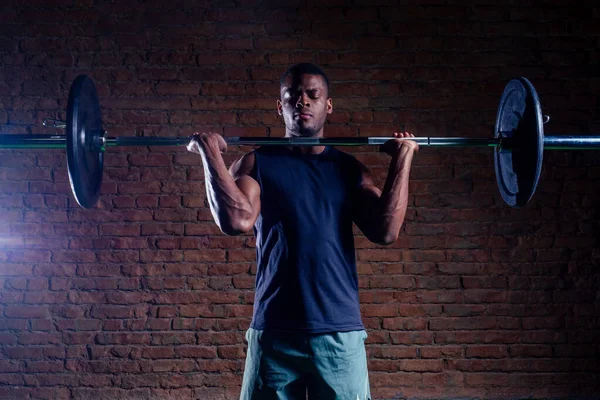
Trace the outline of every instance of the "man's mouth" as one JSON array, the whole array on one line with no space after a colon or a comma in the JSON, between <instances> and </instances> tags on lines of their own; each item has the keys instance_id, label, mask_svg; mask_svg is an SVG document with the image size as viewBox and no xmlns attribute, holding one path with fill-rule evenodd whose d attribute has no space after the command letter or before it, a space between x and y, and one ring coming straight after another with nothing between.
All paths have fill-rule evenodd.
<instances>
[{"instance_id":1,"label":"man's mouth","mask_svg":"<svg viewBox=\"0 0 600 400\"><path fill-rule=\"evenodd\" d=\"M295 114L295 117L305 120L312 118L312 114L308 113L297 113L299 114Z\"/></svg>"}]
</instances>

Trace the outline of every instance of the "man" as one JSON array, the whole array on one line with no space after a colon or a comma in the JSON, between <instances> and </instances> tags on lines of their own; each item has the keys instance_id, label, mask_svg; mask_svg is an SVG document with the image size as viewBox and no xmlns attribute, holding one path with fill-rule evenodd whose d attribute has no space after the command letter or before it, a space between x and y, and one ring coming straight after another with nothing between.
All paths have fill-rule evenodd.
<instances>
[{"instance_id":1,"label":"man","mask_svg":"<svg viewBox=\"0 0 600 400\"><path fill-rule=\"evenodd\" d=\"M247 334L248 348L241 399L307 399L340 399L357 400L370 399L366 354L364 344L367 336L360 317L357 274L352 226L353 221L369 240L381 244L391 244L397 239L407 208L409 173L413 155L419 149L415 141L401 139L414 136L407 133L396 133L381 149L393 157L383 192L374 186L372 177L366 168L353 157L329 146L299 147L261 147L244 155L227 170L222 155L227 146L223 138L214 132L194 135L187 149L202 156L209 204L215 221L223 232L229 235L242 234L254 229L257 239L257 278L253 319ZM277 109L286 124L286 137L323 137L326 117L333 109L327 76L316 65L303 63L291 67L282 75Z\"/></svg>"}]
</instances>

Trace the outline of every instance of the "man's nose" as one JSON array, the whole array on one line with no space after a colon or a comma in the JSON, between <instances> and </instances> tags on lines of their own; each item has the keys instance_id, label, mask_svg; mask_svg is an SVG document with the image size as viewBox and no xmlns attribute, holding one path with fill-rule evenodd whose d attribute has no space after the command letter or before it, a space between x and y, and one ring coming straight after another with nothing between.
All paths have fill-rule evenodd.
<instances>
[{"instance_id":1,"label":"man's nose","mask_svg":"<svg viewBox=\"0 0 600 400\"><path fill-rule=\"evenodd\" d=\"M302 94L298 99L297 104L296 102L296 107L302 108L305 107L309 107L310 105L308 97L306 94Z\"/></svg>"}]
</instances>

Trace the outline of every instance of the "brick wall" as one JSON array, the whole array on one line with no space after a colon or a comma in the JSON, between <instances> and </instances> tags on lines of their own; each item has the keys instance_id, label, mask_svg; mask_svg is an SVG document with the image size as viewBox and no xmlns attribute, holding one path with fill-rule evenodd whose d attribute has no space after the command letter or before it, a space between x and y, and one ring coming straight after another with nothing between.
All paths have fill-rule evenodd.
<instances>
[{"instance_id":1,"label":"brick wall","mask_svg":"<svg viewBox=\"0 0 600 400\"><path fill-rule=\"evenodd\" d=\"M599 75L600 9L591 1L479 1L475 2L366 0L294 1L161 1L119 2L52 0L8 1L4 1L0 14L0 133L55 133L40 123L48 115L64 118L68 89L77 74L88 73L98 86L105 124L110 136L188 135L195 131L212 130L231 136L283 135L282 123L275 112L279 76L292 62L309 61L323 65L333 84L334 111L325 130L328 136L376 136L403 128L421 136L491 137L501 89L513 76L527 76L538 89L544 112L552 116L546 132L583 134L600 131ZM0 160L0 398L29 399L236 399L239 392L245 353L244 334L251 317L255 268L253 236L226 237L217 230L206 204L201 160L180 148L146 148L111 148L107 154L102 198L96 210L79 209L70 193L64 150L1 150ZM491 151L478 149L422 149L414 161L408 217L398 242L389 247L376 246L356 232L363 317L369 333L368 348L372 389L375 399L461 397L599 397L600 268L600 154L596 151L546 152L541 182L531 203L519 211L504 206L496 188ZM352 151L370 168L381 185L389 159L368 147ZM231 148L226 158L231 161L248 149Z\"/></svg>"}]
</instances>

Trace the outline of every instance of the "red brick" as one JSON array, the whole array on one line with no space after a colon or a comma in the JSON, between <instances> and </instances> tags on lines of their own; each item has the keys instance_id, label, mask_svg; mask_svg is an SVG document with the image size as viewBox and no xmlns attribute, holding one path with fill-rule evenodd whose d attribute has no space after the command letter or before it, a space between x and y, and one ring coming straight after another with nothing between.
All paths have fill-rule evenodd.
<instances>
[{"instance_id":1,"label":"red brick","mask_svg":"<svg viewBox=\"0 0 600 400\"><path fill-rule=\"evenodd\" d=\"M14 318L45 318L49 316L47 307L43 306L5 306L4 312L7 317Z\"/></svg>"},{"instance_id":2,"label":"red brick","mask_svg":"<svg viewBox=\"0 0 600 400\"><path fill-rule=\"evenodd\" d=\"M0 332L0 343L3 344L16 344L17 342L17 336L14 335L10 333L6 333Z\"/></svg>"},{"instance_id":3,"label":"red brick","mask_svg":"<svg viewBox=\"0 0 600 400\"><path fill-rule=\"evenodd\" d=\"M428 320L425 318L408 318L404 317L402 318L384 318L382 326L384 329L393 330L417 330L421 331L426 329Z\"/></svg>"},{"instance_id":4,"label":"red brick","mask_svg":"<svg viewBox=\"0 0 600 400\"><path fill-rule=\"evenodd\" d=\"M440 372L442 369L442 360L400 360L400 366L399 370L403 371L416 372Z\"/></svg>"},{"instance_id":5,"label":"red brick","mask_svg":"<svg viewBox=\"0 0 600 400\"><path fill-rule=\"evenodd\" d=\"M466 349L466 358L504 358L508 357L508 348L505 346L468 346Z\"/></svg>"},{"instance_id":6,"label":"red brick","mask_svg":"<svg viewBox=\"0 0 600 400\"><path fill-rule=\"evenodd\" d=\"M552 346L548 345L523 345L515 344L510 346L509 350L511 357L550 357L552 354Z\"/></svg>"},{"instance_id":7,"label":"red brick","mask_svg":"<svg viewBox=\"0 0 600 400\"><path fill-rule=\"evenodd\" d=\"M56 344L60 343L60 335L53 333L26 333L24 332L19 334L19 344L27 345L46 344Z\"/></svg>"}]
</instances>

